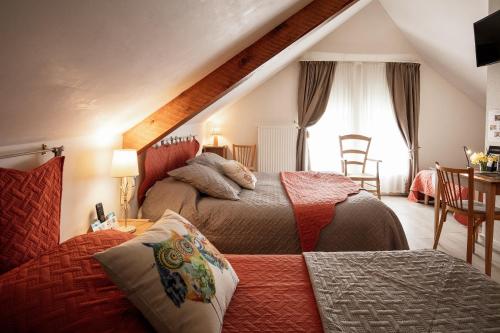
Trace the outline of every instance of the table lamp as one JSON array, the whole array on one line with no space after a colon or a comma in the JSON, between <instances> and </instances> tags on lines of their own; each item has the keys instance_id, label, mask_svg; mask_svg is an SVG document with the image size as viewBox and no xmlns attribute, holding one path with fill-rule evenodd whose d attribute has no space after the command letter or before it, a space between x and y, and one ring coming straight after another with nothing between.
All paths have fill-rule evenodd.
<instances>
[{"instance_id":1,"label":"table lamp","mask_svg":"<svg viewBox=\"0 0 500 333\"><path fill-rule=\"evenodd\" d=\"M121 225L117 228L119 231L131 233L135 231L135 226L128 226L128 210L129 202L132 196L135 185L135 176L139 175L137 156L137 151L133 149L119 149L113 151L111 171L111 176L117 178L121 178L120 193L120 203L124 218L126 224Z\"/></svg>"},{"instance_id":2,"label":"table lamp","mask_svg":"<svg viewBox=\"0 0 500 333\"><path fill-rule=\"evenodd\" d=\"M465 155L467 162L467 167L470 167L470 156L472 153L472 151L466 146L463 147Z\"/></svg>"},{"instance_id":3,"label":"table lamp","mask_svg":"<svg viewBox=\"0 0 500 333\"><path fill-rule=\"evenodd\" d=\"M218 146L219 144L218 140L218 136L221 135L221 131L219 127L212 127L211 132L212 137L213 135L213 146Z\"/></svg>"}]
</instances>

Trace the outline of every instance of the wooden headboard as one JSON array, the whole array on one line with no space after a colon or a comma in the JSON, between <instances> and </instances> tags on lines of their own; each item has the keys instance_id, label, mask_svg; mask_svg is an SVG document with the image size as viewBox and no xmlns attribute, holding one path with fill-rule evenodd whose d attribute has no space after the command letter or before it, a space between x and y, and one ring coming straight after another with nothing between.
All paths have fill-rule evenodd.
<instances>
[{"instance_id":1,"label":"wooden headboard","mask_svg":"<svg viewBox=\"0 0 500 333\"><path fill-rule=\"evenodd\" d=\"M144 153L144 172L141 184L139 186L137 195L139 206L143 203L147 190L156 183L155 182L168 177L168 172L172 170L186 165L186 161L196 156L200 146L199 142L193 137L188 137L184 138L172 138L161 142L156 146L148 148Z\"/></svg>"}]
</instances>

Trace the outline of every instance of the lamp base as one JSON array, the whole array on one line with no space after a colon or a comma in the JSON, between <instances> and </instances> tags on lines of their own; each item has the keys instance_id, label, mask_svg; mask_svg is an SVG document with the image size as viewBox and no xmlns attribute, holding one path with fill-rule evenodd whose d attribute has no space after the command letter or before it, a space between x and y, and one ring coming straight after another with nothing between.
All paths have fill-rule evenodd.
<instances>
[{"instance_id":1,"label":"lamp base","mask_svg":"<svg viewBox=\"0 0 500 333\"><path fill-rule=\"evenodd\" d=\"M120 225L114 229L116 230L127 233L134 233L136 231L136 227L132 225L126 225L128 226L123 225Z\"/></svg>"}]
</instances>

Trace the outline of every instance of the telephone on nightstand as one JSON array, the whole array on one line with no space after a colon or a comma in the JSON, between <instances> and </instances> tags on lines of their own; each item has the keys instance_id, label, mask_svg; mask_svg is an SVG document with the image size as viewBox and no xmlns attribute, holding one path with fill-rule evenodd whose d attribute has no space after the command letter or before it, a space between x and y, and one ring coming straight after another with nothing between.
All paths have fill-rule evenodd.
<instances>
[{"instance_id":1,"label":"telephone on nightstand","mask_svg":"<svg viewBox=\"0 0 500 333\"><path fill-rule=\"evenodd\" d=\"M114 229L116 225L117 227L118 225L118 221L116 216L114 212L110 212L105 216L103 207L102 203L97 203L96 206L97 219L93 220L91 224L91 228L93 232L100 230L105 230Z\"/></svg>"}]
</instances>

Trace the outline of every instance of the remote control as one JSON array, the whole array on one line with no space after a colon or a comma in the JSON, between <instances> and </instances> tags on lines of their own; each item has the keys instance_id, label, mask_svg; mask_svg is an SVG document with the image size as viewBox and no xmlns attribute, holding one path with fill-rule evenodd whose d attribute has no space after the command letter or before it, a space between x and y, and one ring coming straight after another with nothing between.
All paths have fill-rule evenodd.
<instances>
[{"instance_id":1,"label":"remote control","mask_svg":"<svg viewBox=\"0 0 500 333\"><path fill-rule=\"evenodd\" d=\"M96 203L96 210L97 216L99 220L99 221L104 222L106 219L104 212L103 206L102 203L98 203L97 205Z\"/></svg>"}]
</instances>

